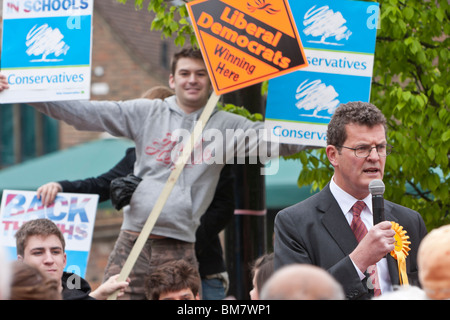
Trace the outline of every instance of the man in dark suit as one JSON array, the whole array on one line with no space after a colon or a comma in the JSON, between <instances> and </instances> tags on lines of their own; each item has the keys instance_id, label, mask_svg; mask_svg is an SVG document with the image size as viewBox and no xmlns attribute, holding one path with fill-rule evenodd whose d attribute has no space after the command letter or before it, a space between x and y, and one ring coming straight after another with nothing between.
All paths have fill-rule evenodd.
<instances>
[{"instance_id":1,"label":"man in dark suit","mask_svg":"<svg viewBox=\"0 0 450 320\"><path fill-rule=\"evenodd\" d=\"M330 183L320 192L301 202L279 212L275 221L274 265L276 269L288 264L299 263L313 264L328 270L343 287L347 299L366 299L392 290L394 285L399 285L399 274L396 260L389 254L394 248L394 232L390 221L396 222L406 230L411 242L409 254L406 259L406 269L410 284L418 284L417 269L417 251L421 240L426 234L426 228L423 220L418 212L385 200L385 216L387 221L383 221L373 226L372 199L368 187L371 180L383 178L386 157L390 152L392 147L386 142L386 119L376 107L368 103L356 102L349 102L338 107L329 124L327 134L327 156L335 171Z\"/></svg>"}]
</instances>

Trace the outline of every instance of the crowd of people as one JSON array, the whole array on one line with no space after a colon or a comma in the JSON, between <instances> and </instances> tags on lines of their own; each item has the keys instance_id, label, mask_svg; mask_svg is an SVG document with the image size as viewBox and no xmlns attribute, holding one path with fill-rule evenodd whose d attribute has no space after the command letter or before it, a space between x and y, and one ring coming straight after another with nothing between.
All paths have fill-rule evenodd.
<instances>
[{"instance_id":1,"label":"crowd of people","mask_svg":"<svg viewBox=\"0 0 450 320\"><path fill-rule=\"evenodd\" d=\"M65 241L60 229L50 219L31 220L23 224L16 235L18 257L16 261L10 262L5 258L5 252L0 247L0 300L104 300L112 293L119 289L119 296L123 296L129 285L129 280L121 282L117 280L117 275L112 277L93 291L88 283L76 274L65 272L64 268L66 264ZM267 253L255 260L252 270L253 288L250 294L251 300L346 300L344 285L336 280L329 271L312 264L293 263L274 270L274 253ZM450 263L450 224L434 229L425 236L419 248L418 257L420 286L412 285L394 286L394 290L386 292L379 296L369 298L376 300L439 300L450 299L450 277L448 270ZM154 268L153 272L143 280L145 299L152 300L205 300L202 296L202 279L198 269L184 259L171 260Z\"/></svg>"},{"instance_id":2,"label":"crowd of people","mask_svg":"<svg viewBox=\"0 0 450 320\"><path fill-rule=\"evenodd\" d=\"M234 145L203 139L203 143L216 152L214 161L194 159L193 165L186 166L171 193L128 278L119 282L118 277L174 165L174 158L160 157L149 151L156 141L169 138L167 153L177 149L176 143L183 139L174 133L181 129L191 131L198 120L212 90L206 67L199 50L185 48L173 56L169 87L147 93L139 99L118 102L108 101L72 101L31 103L36 110L72 125L81 130L102 131L132 139L136 144L115 167L99 177L85 180L50 182L37 190L43 204L50 205L59 192L98 193L102 202L110 198L110 181L132 175L139 178L131 195L124 204L122 227L108 261L102 284L93 291L84 279L75 274L65 272L66 259L64 238L52 220L38 219L25 222L16 233L17 247L17 263L0 267L0 299L105 299L116 291L119 299L144 300L221 300L227 297L228 278L218 235L230 221L234 213L233 176L227 162L237 155ZM386 119L377 107L369 103L351 102L339 106L328 125L326 154L334 169L334 174L328 185L317 194L277 213L274 230L274 252L263 255L255 263L252 271L254 288L250 294L253 300L381 299L406 291L403 285L399 291L400 280L397 263L389 253L395 249L395 232L390 221L398 223L409 233L410 249L406 262L406 272L412 289L418 291L423 299L450 299L450 278L445 272L449 266L450 239L448 226L437 229L428 234L420 213L385 200L386 221L373 225L372 201L368 186L371 180L383 178L386 159L392 148L387 142ZM262 122L253 122L241 116L215 109L205 127L225 133L229 129L260 130L265 126ZM288 155L311 148L307 146L272 143L249 139L244 156L256 155L263 145L271 156ZM9 88L6 78L0 74L0 92Z\"/></svg>"}]
</instances>

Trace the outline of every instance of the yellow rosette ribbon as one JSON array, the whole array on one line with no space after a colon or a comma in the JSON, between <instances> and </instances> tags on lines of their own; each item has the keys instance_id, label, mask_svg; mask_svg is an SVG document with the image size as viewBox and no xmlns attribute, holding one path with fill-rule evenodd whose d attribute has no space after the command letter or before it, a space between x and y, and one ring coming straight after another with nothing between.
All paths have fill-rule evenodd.
<instances>
[{"instance_id":1,"label":"yellow rosette ribbon","mask_svg":"<svg viewBox=\"0 0 450 320\"><path fill-rule=\"evenodd\" d=\"M409 245L412 242L408 241L409 237L406 234L406 230L403 230L403 227L396 223L391 220L392 228L396 233L394 236L395 242L395 246L394 250L389 253L396 259L398 264L399 276L400 284L407 285L409 284L406 271L406 258L410 250Z\"/></svg>"}]
</instances>

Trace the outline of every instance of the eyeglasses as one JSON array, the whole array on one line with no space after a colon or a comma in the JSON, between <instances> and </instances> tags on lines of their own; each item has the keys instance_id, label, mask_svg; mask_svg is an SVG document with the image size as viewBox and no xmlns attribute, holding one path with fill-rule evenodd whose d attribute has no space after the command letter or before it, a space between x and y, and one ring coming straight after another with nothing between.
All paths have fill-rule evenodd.
<instances>
[{"instance_id":1,"label":"eyeglasses","mask_svg":"<svg viewBox=\"0 0 450 320\"><path fill-rule=\"evenodd\" d=\"M393 148L394 147L388 144L382 144L374 147L368 146L360 146L356 148L352 148L344 146L337 146L335 147L340 147L352 150L354 151L356 157L361 158L367 158L371 153L373 151L371 150L375 148L377 152L380 157L385 157L391 153Z\"/></svg>"}]
</instances>

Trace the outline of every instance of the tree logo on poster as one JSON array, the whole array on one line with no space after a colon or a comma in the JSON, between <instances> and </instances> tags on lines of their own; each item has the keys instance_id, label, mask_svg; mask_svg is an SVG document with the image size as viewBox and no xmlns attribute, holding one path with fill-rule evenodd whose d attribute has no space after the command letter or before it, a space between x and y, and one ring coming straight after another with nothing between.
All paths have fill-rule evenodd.
<instances>
[{"instance_id":1,"label":"tree logo on poster","mask_svg":"<svg viewBox=\"0 0 450 320\"><path fill-rule=\"evenodd\" d=\"M46 57L54 53L54 57L58 57L62 55L66 55L70 48L63 40L64 36L58 28L52 29L48 24L44 24L40 26L35 25L31 28L27 35L26 40L26 44L27 48L26 52L28 56L41 56L41 59L34 59L29 61L34 62L54 62L61 61L64 59L50 59Z\"/></svg>"},{"instance_id":2,"label":"tree logo on poster","mask_svg":"<svg viewBox=\"0 0 450 320\"><path fill-rule=\"evenodd\" d=\"M314 43L318 43L330 45L341 46L341 43L326 41L327 38L333 37L337 41L344 39L348 40L352 33L345 25L347 21L339 11L335 12L327 6L323 6L317 9L313 5L305 14L303 24L305 26L303 33L308 36L321 37L319 41L313 40L309 40L306 42Z\"/></svg>"},{"instance_id":3,"label":"tree logo on poster","mask_svg":"<svg viewBox=\"0 0 450 320\"><path fill-rule=\"evenodd\" d=\"M300 116L331 119L332 115L340 103L340 101L336 99L339 95L332 85L327 85L320 80L316 80L309 82L309 78L299 85L296 91L296 95L297 103L295 104L298 109L308 111L313 109L313 114L307 114L301 113ZM327 115L320 115L318 114L323 111L327 111Z\"/></svg>"}]
</instances>

